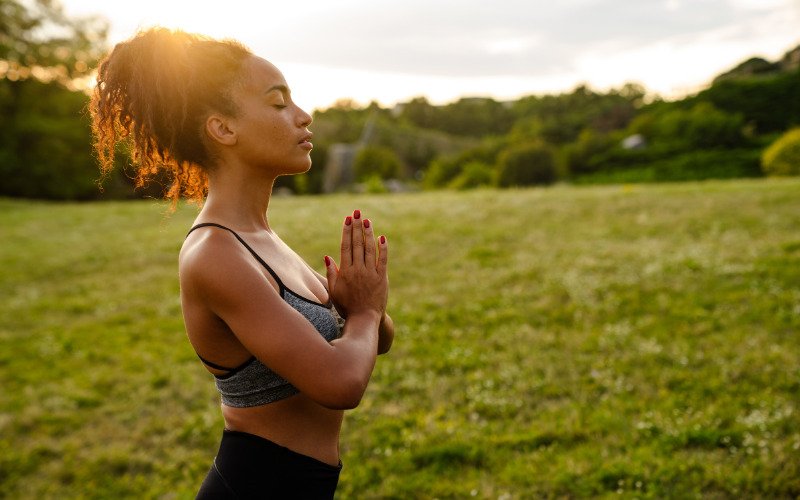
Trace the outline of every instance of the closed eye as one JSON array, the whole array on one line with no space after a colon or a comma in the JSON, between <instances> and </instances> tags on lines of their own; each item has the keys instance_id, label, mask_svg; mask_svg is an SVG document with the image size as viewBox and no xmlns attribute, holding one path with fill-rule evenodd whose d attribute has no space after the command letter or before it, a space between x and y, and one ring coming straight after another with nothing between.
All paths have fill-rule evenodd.
<instances>
[{"instance_id":1,"label":"closed eye","mask_svg":"<svg viewBox=\"0 0 800 500\"><path fill-rule=\"evenodd\" d=\"M291 98L289 89L284 85L275 85L268 89L265 94L270 94L274 92L279 92L280 97L280 101L273 104L276 109L283 109L288 106L288 102Z\"/></svg>"}]
</instances>

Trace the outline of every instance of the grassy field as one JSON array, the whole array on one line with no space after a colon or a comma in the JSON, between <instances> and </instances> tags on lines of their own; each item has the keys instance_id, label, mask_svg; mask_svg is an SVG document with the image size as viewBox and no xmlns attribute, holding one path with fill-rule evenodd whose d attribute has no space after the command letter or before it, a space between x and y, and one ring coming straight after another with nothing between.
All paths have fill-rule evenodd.
<instances>
[{"instance_id":1,"label":"grassy field","mask_svg":"<svg viewBox=\"0 0 800 500\"><path fill-rule=\"evenodd\" d=\"M800 180L755 180L643 186L566 187L526 190L286 198L273 200L271 223L312 265L321 270L323 253L336 254L341 217L360 207L390 239L392 247L390 308L398 328L394 349L379 361L364 401L344 421L339 498L465 498L598 497L679 498L798 497L800 486ZM197 208L185 207L165 217L165 206L155 202L59 204L0 201L0 498L192 498L215 453L222 425L213 381L192 352L183 332L176 275L176 254Z\"/></svg>"}]
</instances>

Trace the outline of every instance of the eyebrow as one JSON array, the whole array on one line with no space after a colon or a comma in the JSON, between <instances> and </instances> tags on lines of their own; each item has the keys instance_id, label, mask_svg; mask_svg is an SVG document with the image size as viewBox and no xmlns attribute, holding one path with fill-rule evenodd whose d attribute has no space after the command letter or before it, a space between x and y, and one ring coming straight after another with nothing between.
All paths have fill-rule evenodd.
<instances>
[{"instance_id":1,"label":"eyebrow","mask_svg":"<svg viewBox=\"0 0 800 500\"><path fill-rule=\"evenodd\" d=\"M280 85L275 85L269 88L265 93L266 94L267 94L275 90L277 90L286 95L287 95L291 94L289 89L286 85L278 84Z\"/></svg>"}]
</instances>

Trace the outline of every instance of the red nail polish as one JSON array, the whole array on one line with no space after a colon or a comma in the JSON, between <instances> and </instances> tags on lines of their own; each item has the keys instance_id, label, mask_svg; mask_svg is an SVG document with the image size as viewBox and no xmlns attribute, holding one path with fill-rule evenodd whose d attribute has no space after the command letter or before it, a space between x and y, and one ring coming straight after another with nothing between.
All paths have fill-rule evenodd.
<instances>
[{"instance_id":1,"label":"red nail polish","mask_svg":"<svg viewBox=\"0 0 800 500\"><path fill-rule=\"evenodd\" d=\"M381 235L383 236L380 236L380 242L381 244L385 244L386 240L385 236Z\"/></svg>"},{"instance_id":2,"label":"red nail polish","mask_svg":"<svg viewBox=\"0 0 800 500\"><path fill-rule=\"evenodd\" d=\"M354 213L353 217L356 219L360 219L361 215L361 214L360 210L355 210Z\"/></svg>"},{"instance_id":3,"label":"red nail polish","mask_svg":"<svg viewBox=\"0 0 800 500\"><path fill-rule=\"evenodd\" d=\"M345 220L345 225L347 225L347 226L351 225L352 220L351 216L347 216Z\"/></svg>"},{"instance_id":4,"label":"red nail polish","mask_svg":"<svg viewBox=\"0 0 800 500\"><path fill-rule=\"evenodd\" d=\"M324 259L327 268L328 267L330 266L330 258L327 256L325 256Z\"/></svg>"},{"instance_id":5,"label":"red nail polish","mask_svg":"<svg viewBox=\"0 0 800 500\"><path fill-rule=\"evenodd\" d=\"M369 228L370 226L370 221L369 219L365 219L363 223L365 228Z\"/></svg>"}]
</instances>

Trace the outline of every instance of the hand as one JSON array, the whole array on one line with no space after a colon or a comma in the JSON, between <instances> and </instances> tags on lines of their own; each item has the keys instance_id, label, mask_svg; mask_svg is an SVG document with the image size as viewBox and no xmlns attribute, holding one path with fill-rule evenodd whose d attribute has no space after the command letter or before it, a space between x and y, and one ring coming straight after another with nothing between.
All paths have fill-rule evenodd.
<instances>
[{"instance_id":1,"label":"hand","mask_svg":"<svg viewBox=\"0 0 800 500\"><path fill-rule=\"evenodd\" d=\"M346 217L343 226L341 249L340 268L329 256L325 257L329 293L333 303L343 318L354 314L375 312L381 319L385 313L388 296L388 243L385 236L381 236L377 245L374 236L374 229L369 219L363 219L360 210L355 210L352 217Z\"/></svg>"}]
</instances>

